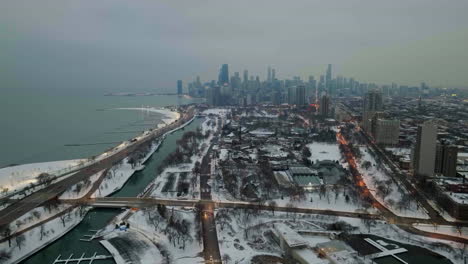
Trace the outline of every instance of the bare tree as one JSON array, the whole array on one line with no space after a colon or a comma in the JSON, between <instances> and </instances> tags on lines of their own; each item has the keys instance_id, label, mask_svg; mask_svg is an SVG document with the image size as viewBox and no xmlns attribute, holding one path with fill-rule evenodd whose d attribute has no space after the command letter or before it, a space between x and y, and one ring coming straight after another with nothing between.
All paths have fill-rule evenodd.
<instances>
[{"instance_id":1,"label":"bare tree","mask_svg":"<svg viewBox=\"0 0 468 264\"><path fill-rule=\"evenodd\" d=\"M71 218L70 211L71 213L71 208L69 208L65 210L59 217L63 225L64 228L66 225L66 220L70 219Z\"/></svg>"},{"instance_id":2,"label":"bare tree","mask_svg":"<svg viewBox=\"0 0 468 264\"><path fill-rule=\"evenodd\" d=\"M18 230L23 224L24 223L20 220L17 220L15 223L17 227Z\"/></svg>"},{"instance_id":3,"label":"bare tree","mask_svg":"<svg viewBox=\"0 0 468 264\"><path fill-rule=\"evenodd\" d=\"M222 262L226 264L228 264L231 259L229 255L227 254L223 254L222 258Z\"/></svg>"},{"instance_id":4,"label":"bare tree","mask_svg":"<svg viewBox=\"0 0 468 264\"><path fill-rule=\"evenodd\" d=\"M41 242L44 236L47 236L47 232L45 230L45 226L43 223L40 227L40 238Z\"/></svg>"},{"instance_id":5,"label":"bare tree","mask_svg":"<svg viewBox=\"0 0 468 264\"><path fill-rule=\"evenodd\" d=\"M274 215L275 209L275 208L277 205L276 201L272 200L268 202L268 205L273 215Z\"/></svg>"},{"instance_id":6,"label":"bare tree","mask_svg":"<svg viewBox=\"0 0 468 264\"><path fill-rule=\"evenodd\" d=\"M374 220L369 218L361 218L361 222L363 223L366 228L367 226L368 232L369 234L371 229L371 228L374 224Z\"/></svg>"},{"instance_id":7,"label":"bare tree","mask_svg":"<svg viewBox=\"0 0 468 264\"><path fill-rule=\"evenodd\" d=\"M37 178L39 182L39 184L43 184L47 186L48 185L52 182L53 178L53 175L46 173L42 173L38 175Z\"/></svg>"},{"instance_id":8,"label":"bare tree","mask_svg":"<svg viewBox=\"0 0 468 264\"><path fill-rule=\"evenodd\" d=\"M21 250L21 246L24 245L25 239L24 235L22 234L18 235L15 238L16 244L19 249L20 250Z\"/></svg>"},{"instance_id":9,"label":"bare tree","mask_svg":"<svg viewBox=\"0 0 468 264\"><path fill-rule=\"evenodd\" d=\"M459 234L461 237L463 230L463 223L459 222L455 222L455 225L453 226L455 229Z\"/></svg>"},{"instance_id":10,"label":"bare tree","mask_svg":"<svg viewBox=\"0 0 468 264\"><path fill-rule=\"evenodd\" d=\"M11 247L11 229L9 225L3 225L1 226L0 227L0 236L1 234L3 238L7 238L8 239L9 247Z\"/></svg>"},{"instance_id":11,"label":"bare tree","mask_svg":"<svg viewBox=\"0 0 468 264\"><path fill-rule=\"evenodd\" d=\"M0 250L0 263L6 263L11 257L11 253L8 252L4 250Z\"/></svg>"},{"instance_id":12,"label":"bare tree","mask_svg":"<svg viewBox=\"0 0 468 264\"><path fill-rule=\"evenodd\" d=\"M40 219L41 215L42 214L38 211L33 211L32 214L36 219Z\"/></svg>"}]
</instances>

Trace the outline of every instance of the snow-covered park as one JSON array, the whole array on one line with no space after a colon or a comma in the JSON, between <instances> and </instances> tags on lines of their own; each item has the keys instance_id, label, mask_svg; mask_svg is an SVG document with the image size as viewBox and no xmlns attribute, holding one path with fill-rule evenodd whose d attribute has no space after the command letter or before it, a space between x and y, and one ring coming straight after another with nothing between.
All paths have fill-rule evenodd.
<instances>
[{"instance_id":1,"label":"snow-covered park","mask_svg":"<svg viewBox=\"0 0 468 264\"><path fill-rule=\"evenodd\" d=\"M398 185L388 174L389 170L382 162L377 163L370 150L365 147L361 147L360 150L362 157L357 162L358 169L360 172L365 183L370 191L377 200L397 215L407 217L412 217L425 219L429 218L423 207L419 206L414 200L410 199L407 191L402 185Z\"/></svg>"},{"instance_id":2,"label":"snow-covered park","mask_svg":"<svg viewBox=\"0 0 468 264\"><path fill-rule=\"evenodd\" d=\"M127 232L115 228L115 224L121 224L122 220L119 216L108 226L102 231L105 241L101 242L105 247L116 255L115 259L117 264L123 264L129 261L135 261L132 263L151 263L164 263L165 259L170 261L165 263L184 264L199 263L204 261L201 253L203 249L201 237L198 235L200 230L200 223L196 218L196 214L190 210L183 210L176 208L156 207L141 210L132 214L130 218L126 221L130 227ZM139 253L135 254L119 251L115 248L118 243L113 243L116 239L126 240L128 247L126 251ZM124 212L121 217L125 215Z\"/></svg>"}]
</instances>

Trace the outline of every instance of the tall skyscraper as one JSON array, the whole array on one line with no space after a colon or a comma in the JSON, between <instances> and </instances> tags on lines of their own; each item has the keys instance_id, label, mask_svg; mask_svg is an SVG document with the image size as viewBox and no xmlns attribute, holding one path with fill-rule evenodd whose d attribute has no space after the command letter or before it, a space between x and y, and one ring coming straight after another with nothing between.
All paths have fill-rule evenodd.
<instances>
[{"instance_id":1,"label":"tall skyscraper","mask_svg":"<svg viewBox=\"0 0 468 264\"><path fill-rule=\"evenodd\" d=\"M272 71L270 66L268 66L267 71L267 82L271 82L272 80Z\"/></svg>"},{"instance_id":2,"label":"tall skyscraper","mask_svg":"<svg viewBox=\"0 0 468 264\"><path fill-rule=\"evenodd\" d=\"M274 69L272 69L271 73L271 77L272 81L275 81L276 79L276 70Z\"/></svg>"},{"instance_id":3,"label":"tall skyscraper","mask_svg":"<svg viewBox=\"0 0 468 264\"><path fill-rule=\"evenodd\" d=\"M320 103L319 110L320 115L324 117L329 117L330 113L330 99L327 95L323 95L320 99Z\"/></svg>"},{"instance_id":4,"label":"tall skyscraper","mask_svg":"<svg viewBox=\"0 0 468 264\"><path fill-rule=\"evenodd\" d=\"M327 92L329 95L333 95L331 94L332 84L332 65L330 64L329 63L326 72L325 83Z\"/></svg>"},{"instance_id":5,"label":"tall skyscraper","mask_svg":"<svg viewBox=\"0 0 468 264\"><path fill-rule=\"evenodd\" d=\"M413 162L414 174L417 175L432 177L435 171L436 150L437 132L437 125L430 121L427 121L422 124L418 126L417 136L416 140L416 144L413 153Z\"/></svg>"},{"instance_id":6,"label":"tall skyscraper","mask_svg":"<svg viewBox=\"0 0 468 264\"><path fill-rule=\"evenodd\" d=\"M456 177L457 172L456 167L457 165L458 147L454 145L449 145L444 143L442 144L438 144L436 148L435 172L436 173L441 174L447 177Z\"/></svg>"},{"instance_id":7,"label":"tall skyscraper","mask_svg":"<svg viewBox=\"0 0 468 264\"><path fill-rule=\"evenodd\" d=\"M219 73L218 84L222 86L222 85L227 84L229 84L229 77L228 64L223 64L221 68Z\"/></svg>"},{"instance_id":8,"label":"tall skyscraper","mask_svg":"<svg viewBox=\"0 0 468 264\"><path fill-rule=\"evenodd\" d=\"M177 94L180 95L183 93L183 85L182 80L178 80L177 83Z\"/></svg>"}]
</instances>

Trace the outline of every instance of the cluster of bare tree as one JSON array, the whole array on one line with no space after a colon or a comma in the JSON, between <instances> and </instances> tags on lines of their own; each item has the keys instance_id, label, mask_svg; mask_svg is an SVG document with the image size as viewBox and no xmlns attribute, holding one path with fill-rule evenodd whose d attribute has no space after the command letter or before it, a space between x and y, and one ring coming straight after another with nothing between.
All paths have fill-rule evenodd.
<instances>
[{"instance_id":1,"label":"cluster of bare tree","mask_svg":"<svg viewBox=\"0 0 468 264\"><path fill-rule=\"evenodd\" d=\"M199 128L195 131L189 131L184 134L181 139L177 140L177 147L175 151L168 155L157 169L158 174L162 173L166 167L178 164L190 162L190 158L191 158L193 154L199 152L200 148L201 148L200 144L200 140L207 137L209 134L204 135Z\"/></svg>"},{"instance_id":2,"label":"cluster of bare tree","mask_svg":"<svg viewBox=\"0 0 468 264\"><path fill-rule=\"evenodd\" d=\"M190 234L191 222L185 219L180 219L180 216L174 213L173 212L169 218L168 223L163 231L169 239L169 242L172 242L174 247L177 245L181 245L181 249L185 249L186 243L187 241L190 242L194 240Z\"/></svg>"},{"instance_id":3,"label":"cluster of bare tree","mask_svg":"<svg viewBox=\"0 0 468 264\"><path fill-rule=\"evenodd\" d=\"M229 225L232 221L232 219L230 215L230 210L224 209L219 209L217 213L216 214L216 222L219 226L220 225L221 230L225 230L223 229L227 226L231 228L231 231L232 229L233 228Z\"/></svg>"}]
</instances>

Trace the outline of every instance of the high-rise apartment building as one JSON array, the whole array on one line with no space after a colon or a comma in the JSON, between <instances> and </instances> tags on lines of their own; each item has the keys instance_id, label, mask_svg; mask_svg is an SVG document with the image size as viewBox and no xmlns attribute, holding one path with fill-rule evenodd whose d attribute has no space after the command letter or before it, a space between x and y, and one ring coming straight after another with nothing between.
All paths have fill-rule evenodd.
<instances>
[{"instance_id":1,"label":"high-rise apartment building","mask_svg":"<svg viewBox=\"0 0 468 264\"><path fill-rule=\"evenodd\" d=\"M398 144L399 140L400 128L400 122L399 120L377 119L376 122L374 135L373 135L376 143L379 144L390 145L394 145Z\"/></svg>"},{"instance_id":2,"label":"high-rise apartment building","mask_svg":"<svg viewBox=\"0 0 468 264\"><path fill-rule=\"evenodd\" d=\"M417 175L432 177L435 171L436 150L437 132L437 125L430 121L427 121L422 124L418 126L417 136L416 140L416 144L413 153L413 164L414 174Z\"/></svg>"},{"instance_id":3,"label":"high-rise apartment building","mask_svg":"<svg viewBox=\"0 0 468 264\"><path fill-rule=\"evenodd\" d=\"M440 174L447 177L456 177L457 172L456 167L457 165L458 147L454 145L449 145L444 143L442 144L438 144L436 148L435 171L435 173Z\"/></svg>"},{"instance_id":4,"label":"high-rise apartment building","mask_svg":"<svg viewBox=\"0 0 468 264\"><path fill-rule=\"evenodd\" d=\"M383 109L382 93L380 91L376 90L369 90L365 95L363 99L363 113L362 117L363 125L364 129L369 133L371 129L372 119L374 117L375 113L382 111Z\"/></svg>"}]
</instances>

